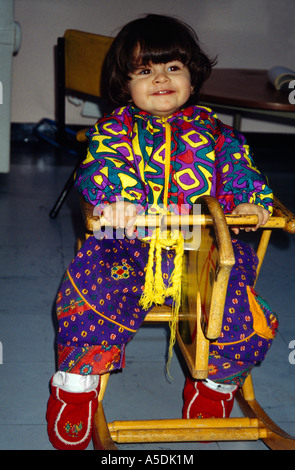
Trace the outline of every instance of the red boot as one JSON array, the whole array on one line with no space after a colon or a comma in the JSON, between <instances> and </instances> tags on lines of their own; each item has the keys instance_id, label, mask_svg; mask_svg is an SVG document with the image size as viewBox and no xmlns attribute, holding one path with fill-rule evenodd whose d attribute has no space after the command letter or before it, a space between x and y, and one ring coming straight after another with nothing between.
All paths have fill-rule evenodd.
<instances>
[{"instance_id":1,"label":"red boot","mask_svg":"<svg viewBox=\"0 0 295 470\"><path fill-rule=\"evenodd\" d=\"M234 399L235 394L238 388L237 386L232 386L228 389L231 391L225 391L226 387L221 386L219 392L217 384L209 383L210 385L206 384L206 381L199 381L188 378L187 377L183 393L184 400L183 413L183 419L196 418L227 418L229 417L233 407ZM211 385L215 388L214 389L210 387Z\"/></svg>"},{"instance_id":2,"label":"red boot","mask_svg":"<svg viewBox=\"0 0 295 470\"><path fill-rule=\"evenodd\" d=\"M51 395L48 402L46 417L48 424L47 428L50 441L55 448L59 450L82 450L86 449L90 442L92 435L92 427L94 415L97 409L98 403L98 395L100 386L84 392L70 392L58 386L53 385L53 378L51 381Z\"/></svg>"}]
</instances>

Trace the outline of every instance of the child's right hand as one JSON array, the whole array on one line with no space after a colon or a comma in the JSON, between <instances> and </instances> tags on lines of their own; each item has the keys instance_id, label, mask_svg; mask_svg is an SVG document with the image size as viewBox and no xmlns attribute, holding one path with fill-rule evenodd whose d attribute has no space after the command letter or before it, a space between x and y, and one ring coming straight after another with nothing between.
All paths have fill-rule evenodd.
<instances>
[{"instance_id":1,"label":"child's right hand","mask_svg":"<svg viewBox=\"0 0 295 470\"><path fill-rule=\"evenodd\" d=\"M103 209L103 214L106 220L110 222L114 228L126 228L126 233L128 237L132 237L137 214L136 205L131 203L127 201L119 201L105 206L104 211Z\"/></svg>"}]
</instances>

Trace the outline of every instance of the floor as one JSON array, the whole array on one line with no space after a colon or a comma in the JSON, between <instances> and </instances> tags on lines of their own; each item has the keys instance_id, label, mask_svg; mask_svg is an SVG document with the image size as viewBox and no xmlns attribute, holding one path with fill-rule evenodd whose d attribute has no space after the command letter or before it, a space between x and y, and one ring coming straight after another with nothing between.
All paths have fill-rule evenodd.
<instances>
[{"instance_id":1,"label":"floor","mask_svg":"<svg viewBox=\"0 0 295 470\"><path fill-rule=\"evenodd\" d=\"M82 233L82 223L76 194L72 192L55 220L47 215L75 163L75 157L65 153L61 154L48 144L34 142L12 143L11 171L8 175L0 174L0 211L1 215L0 238L0 283L1 294L0 319L0 450L53 450L47 437L45 415L49 389L49 381L55 370L55 340L56 326L54 310L54 300L64 271L74 255L76 238ZM295 338L294 305L295 297L295 237L278 231L273 235L268 253L257 286L259 292L280 315L280 331L263 365L254 369L253 378L257 399L273 419L288 432L295 434L295 375L294 346L288 347ZM172 380L168 381L165 375L167 345L165 328L143 327L128 347L126 370L111 376L104 402L105 411L108 420L132 418L181 418L182 390L186 370L176 351L173 356L171 368ZM171 450L265 450L266 446L261 441L236 443L230 442L131 445L119 446L123 449ZM269 179L277 195L291 208L295 211L295 174L285 161L285 171L269 170ZM232 415L242 416L236 404Z\"/></svg>"}]
</instances>

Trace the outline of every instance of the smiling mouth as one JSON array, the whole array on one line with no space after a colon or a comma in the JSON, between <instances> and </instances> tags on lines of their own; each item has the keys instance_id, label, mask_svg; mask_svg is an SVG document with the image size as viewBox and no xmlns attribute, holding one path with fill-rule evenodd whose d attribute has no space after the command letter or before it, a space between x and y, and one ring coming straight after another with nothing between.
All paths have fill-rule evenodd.
<instances>
[{"instance_id":1,"label":"smiling mouth","mask_svg":"<svg viewBox=\"0 0 295 470\"><path fill-rule=\"evenodd\" d=\"M159 91L154 93L154 95L165 95L173 93L173 91L171 90L161 90Z\"/></svg>"}]
</instances>

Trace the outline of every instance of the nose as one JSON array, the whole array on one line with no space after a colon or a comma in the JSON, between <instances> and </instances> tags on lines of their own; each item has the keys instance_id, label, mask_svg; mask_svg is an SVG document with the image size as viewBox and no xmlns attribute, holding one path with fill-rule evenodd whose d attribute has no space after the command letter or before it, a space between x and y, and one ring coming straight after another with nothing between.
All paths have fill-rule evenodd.
<instances>
[{"instance_id":1,"label":"nose","mask_svg":"<svg viewBox=\"0 0 295 470\"><path fill-rule=\"evenodd\" d=\"M160 70L155 74L154 81L156 83L164 83L170 80L168 76L165 72L165 71Z\"/></svg>"}]
</instances>

